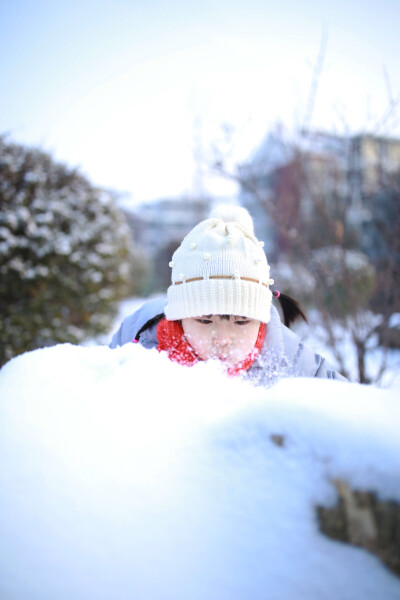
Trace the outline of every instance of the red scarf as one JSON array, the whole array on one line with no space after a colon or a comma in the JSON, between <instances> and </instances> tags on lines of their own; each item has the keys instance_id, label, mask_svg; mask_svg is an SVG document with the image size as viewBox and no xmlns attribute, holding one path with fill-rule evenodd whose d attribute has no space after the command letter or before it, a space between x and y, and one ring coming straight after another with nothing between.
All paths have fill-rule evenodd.
<instances>
[{"instance_id":1,"label":"red scarf","mask_svg":"<svg viewBox=\"0 0 400 600\"><path fill-rule=\"evenodd\" d=\"M158 342L157 351L166 351L170 360L186 366L192 366L201 360L196 354L185 338L183 329L178 321L169 321L164 318L159 323L156 328ZM261 322L255 345L252 351L243 360L227 369L227 374L231 376L235 376L247 370L252 365L259 353L263 345L266 329L266 325Z\"/></svg>"}]
</instances>

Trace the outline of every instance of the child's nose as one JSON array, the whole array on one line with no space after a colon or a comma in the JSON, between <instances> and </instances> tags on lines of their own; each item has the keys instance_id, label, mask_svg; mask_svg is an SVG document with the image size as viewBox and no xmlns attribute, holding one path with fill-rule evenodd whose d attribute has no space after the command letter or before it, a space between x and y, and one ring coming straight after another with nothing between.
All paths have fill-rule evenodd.
<instances>
[{"instance_id":1,"label":"child's nose","mask_svg":"<svg viewBox=\"0 0 400 600\"><path fill-rule=\"evenodd\" d=\"M218 346L222 347L231 344L232 340L232 337L229 332L223 328L218 328L214 333L214 343Z\"/></svg>"}]
</instances>

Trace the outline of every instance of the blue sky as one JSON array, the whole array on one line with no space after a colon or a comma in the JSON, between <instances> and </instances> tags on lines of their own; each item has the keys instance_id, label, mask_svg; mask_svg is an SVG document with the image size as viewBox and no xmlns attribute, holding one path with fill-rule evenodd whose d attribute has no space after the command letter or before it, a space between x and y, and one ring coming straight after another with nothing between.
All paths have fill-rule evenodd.
<instances>
[{"instance_id":1,"label":"blue sky","mask_svg":"<svg viewBox=\"0 0 400 600\"><path fill-rule=\"evenodd\" d=\"M176 0L66 2L3 0L0 4L0 132L8 132L11 139L47 149L57 158L79 168L96 184L127 192L136 201L200 190L224 194L234 191L227 184L205 176L199 177L194 155L208 155L211 145L221 138L221 126L226 123L235 128L233 158L239 160L248 155L277 121L292 129L304 122L312 74L323 30L327 32L327 47L311 122L314 127L336 132L374 130L393 99L400 98L400 37L400 2L367 0L326 2L283 0L278 4L269 0L183 2ZM399 136L399 119L391 119L379 132Z\"/></svg>"}]
</instances>

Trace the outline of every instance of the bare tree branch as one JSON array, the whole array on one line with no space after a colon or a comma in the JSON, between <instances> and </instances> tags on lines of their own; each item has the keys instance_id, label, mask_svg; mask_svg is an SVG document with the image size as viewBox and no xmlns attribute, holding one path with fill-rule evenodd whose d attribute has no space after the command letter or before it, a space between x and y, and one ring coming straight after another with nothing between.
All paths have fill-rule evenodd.
<instances>
[{"instance_id":1,"label":"bare tree branch","mask_svg":"<svg viewBox=\"0 0 400 600\"><path fill-rule=\"evenodd\" d=\"M328 37L328 30L327 26L324 26L322 31L320 45L318 55L313 68L313 72L306 108L303 123L303 130L308 131L310 127L312 119L315 103L321 75L325 59Z\"/></svg>"}]
</instances>

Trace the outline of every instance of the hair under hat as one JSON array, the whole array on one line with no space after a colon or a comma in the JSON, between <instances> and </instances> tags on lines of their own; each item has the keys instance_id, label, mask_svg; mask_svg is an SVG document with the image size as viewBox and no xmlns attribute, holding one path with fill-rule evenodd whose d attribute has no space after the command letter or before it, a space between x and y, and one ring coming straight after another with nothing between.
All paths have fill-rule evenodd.
<instances>
[{"instance_id":1,"label":"hair under hat","mask_svg":"<svg viewBox=\"0 0 400 600\"><path fill-rule=\"evenodd\" d=\"M168 300L165 310L166 318L170 321L211 314L228 314L248 317L265 323L269 323L272 297L269 287L273 282L268 274L270 269L263 247L264 243L255 238L252 218L245 208L232 206L221 206L214 209L209 218L201 222L190 231L174 254L170 263L172 270L171 285L168 289Z\"/></svg>"}]
</instances>

